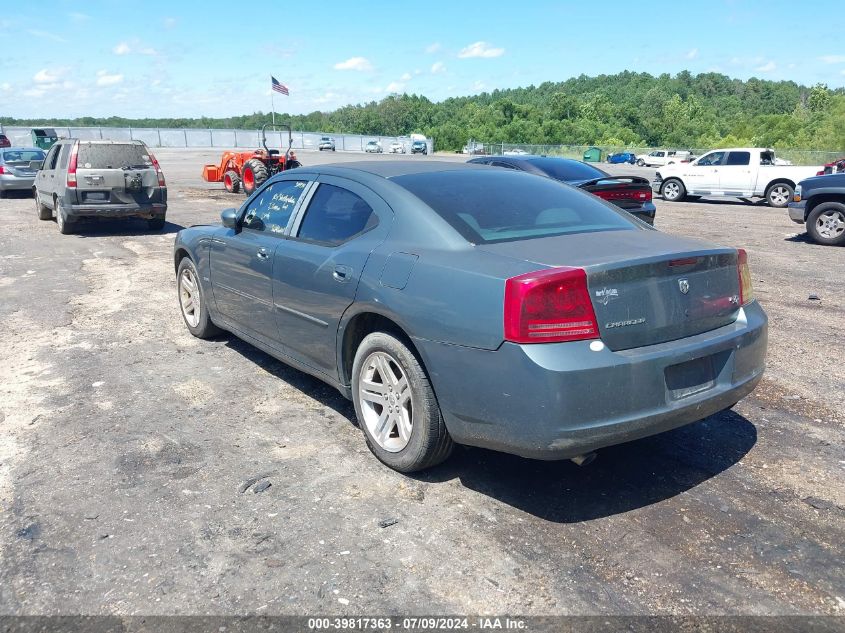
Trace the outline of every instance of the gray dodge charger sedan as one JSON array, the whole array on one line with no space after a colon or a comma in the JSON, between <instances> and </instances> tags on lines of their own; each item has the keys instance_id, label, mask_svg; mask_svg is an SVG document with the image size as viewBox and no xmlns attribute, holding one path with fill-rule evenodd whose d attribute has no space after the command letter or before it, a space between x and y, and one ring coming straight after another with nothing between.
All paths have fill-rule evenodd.
<instances>
[{"instance_id":1,"label":"gray dodge charger sedan","mask_svg":"<svg viewBox=\"0 0 845 633\"><path fill-rule=\"evenodd\" d=\"M729 408L753 390L764 372L768 318L753 297L746 252L658 232L589 194L545 177L484 166L441 162L389 161L298 168L273 177L238 209L223 211L222 226L198 226L179 231L174 247L180 310L191 333L204 339L225 329L279 359L329 383L353 400L357 417L371 451L388 466L408 473L446 460L455 443L491 448L533 458L588 460L595 449L665 431Z\"/></svg>"}]
</instances>

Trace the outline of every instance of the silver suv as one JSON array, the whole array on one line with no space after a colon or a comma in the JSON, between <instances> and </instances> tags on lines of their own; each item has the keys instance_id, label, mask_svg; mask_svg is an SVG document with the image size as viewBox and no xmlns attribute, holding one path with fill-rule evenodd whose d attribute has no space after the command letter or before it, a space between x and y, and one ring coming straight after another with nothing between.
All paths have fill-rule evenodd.
<instances>
[{"instance_id":1,"label":"silver suv","mask_svg":"<svg viewBox=\"0 0 845 633\"><path fill-rule=\"evenodd\" d=\"M64 234L71 232L75 222L81 218L113 218L136 217L147 219L150 229L159 230L164 227L167 207L167 190L164 176L156 159L142 141L88 141L68 139L60 141L51 147L36 176L33 188L38 216L41 220L50 220L55 216L60 232Z\"/></svg>"}]
</instances>

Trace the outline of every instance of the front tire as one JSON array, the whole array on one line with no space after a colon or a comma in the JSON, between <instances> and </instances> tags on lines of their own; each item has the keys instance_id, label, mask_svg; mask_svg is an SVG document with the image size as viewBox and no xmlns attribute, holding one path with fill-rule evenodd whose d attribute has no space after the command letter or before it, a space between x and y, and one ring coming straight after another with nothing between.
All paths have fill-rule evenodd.
<instances>
[{"instance_id":1,"label":"front tire","mask_svg":"<svg viewBox=\"0 0 845 633\"><path fill-rule=\"evenodd\" d=\"M184 257L180 262L177 271L177 290L181 314L186 325L191 334L198 338L205 339L212 337L220 333L220 329L215 326L210 318L203 290L197 270L192 260L188 257Z\"/></svg>"},{"instance_id":2,"label":"front tire","mask_svg":"<svg viewBox=\"0 0 845 633\"><path fill-rule=\"evenodd\" d=\"M267 180L269 175L266 165L259 160L254 158L247 161L244 165L242 183L245 194L249 196Z\"/></svg>"},{"instance_id":3,"label":"front tire","mask_svg":"<svg viewBox=\"0 0 845 633\"><path fill-rule=\"evenodd\" d=\"M447 430L433 390L426 374L417 358L404 343L392 335L384 332L376 332L366 336L359 346L353 363L352 388L355 411L369 448L377 458L389 467L400 472L409 473L432 467L444 461L452 452L454 444Z\"/></svg>"},{"instance_id":4,"label":"front tire","mask_svg":"<svg viewBox=\"0 0 845 633\"><path fill-rule=\"evenodd\" d=\"M235 170L229 170L224 173L223 181L226 191L230 193L239 193L241 186L241 179Z\"/></svg>"},{"instance_id":5,"label":"front tire","mask_svg":"<svg viewBox=\"0 0 845 633\"><path fill-rule=\"evenodd\" d=\"M816 206L808 216L806 224L808 233L815 242L824 245L845 245L845 204L837 202L823 202Z\"/></svg>"},{"instance_id":6,"label":"front tire","mask_svg":"<svg viewBox=\"0 0 845 633\"><path fill-rule=\"evenodd\" d=\"M786 208L794 193L794 188L788 183L781 182L771 185L767 190L765 196L769 205L775 208Z\"/></svg>"},{"instance_id":7,"label":"front tire","mask_svg":"<svg viewBox=\"0 0 845 633\"><path fill-rule=\"evenodd\" d=\"M661 194L664 199L669 202L675 202L683 200L686 194L685 188L682 182L675 178L669 178L661 185Z\"/></svg>"},{"instance_id":8,"label":"front tire","mask_svg":"<svg viewBox=\"0 0 845 633\"><path fill-rule=\"evenodd\" d=\"M647 166L646 165L644 161L645 160L639 159L636 161L636 165L637 165L641 167Z\"/></svg>"}]
</instances>

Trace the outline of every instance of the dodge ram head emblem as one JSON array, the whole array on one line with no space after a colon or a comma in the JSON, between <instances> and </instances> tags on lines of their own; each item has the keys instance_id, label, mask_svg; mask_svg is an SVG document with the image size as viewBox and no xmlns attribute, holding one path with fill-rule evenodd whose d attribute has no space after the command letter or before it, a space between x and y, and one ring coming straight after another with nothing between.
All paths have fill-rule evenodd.
<instances>
[{"instance_id":1,"label":"dodge ram head emblem","mask_svg":"<svg viewBox=\"0 0 845 633\"><path fill-rule=\"evenodd\" d=\"M688 294L690 287L689 280L685 278L682 278L678 280L679 289L682 294Z\"/></svg>"}]
</instances>

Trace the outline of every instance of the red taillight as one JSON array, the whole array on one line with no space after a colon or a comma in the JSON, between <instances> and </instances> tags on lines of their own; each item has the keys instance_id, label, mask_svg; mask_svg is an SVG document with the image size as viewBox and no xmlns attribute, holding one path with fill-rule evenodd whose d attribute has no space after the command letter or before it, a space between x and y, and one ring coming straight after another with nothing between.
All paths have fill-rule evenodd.
<instances>
[{"instance_id":1,"label":"red taillight","mask_svg":"<svg viewBox=\"0 0 845 633\"><path fill-rule=\"evenodd\" d=\"M651 189L645 190L623 190L602 190L590 191L595 195L605 200L611 201L616 200L633 200L642 202L651 201L652 199L652 193Z\"/></svg>"},{"instance_id":2,"label":"red taillight","mask_svg":"<svg viewBox=\"0 0 845 633\"><path fill-rule=\"evenodd\" d=\"M165 178L161 169L159 163L154 155L150 151L149 155L152 163L156 171L157 176L158 180L158 185L165 188L166 184Z\"/></svg>"},{"instance_id":3,"label":"red taillight","mask_svg":"<svg viewBox=\"0 0 845 633\"><path fill-rule=\"evenodd\" d=\"M518 343L541 343L584 340L598 338L598 325L589 294L585 271L580 268L553 268L525 274L508 279L505 285L504 310L504 333L507 340Z\"/></svg>"},{"instance_id":4,"label":"red taillight","mask_svg":"<svg viewBox=\"0 0 845 633\"><path fill-rule=\"evenodd\" d=\"M77 179L76 175L77 171L78 142L73 145L70 157L66 181L67 187L77 187Z\"/></svg>"},{"instance_id":5,"label":"red taillight","mask_svg":"<svg viewBox=\"0 0 845 633\"><path fill-rule=\"evenodd\" d=\"M738 249L737 256L737 266L739 282L740 298L740 304L745 305L749 303L754 299L753 294L752 282L748 262L747 252L743 249Z\"/></svg>"},{"instance_id":6,"label":"red taillight","mask_svg":"<svg viewBox=\"0 0 845 633\"><path fill-rule=\"evenodd\" d=\"M5 170L4 166L0 165L0 174L2 174L6 173Z\"/></svg>"}]
</instances>

